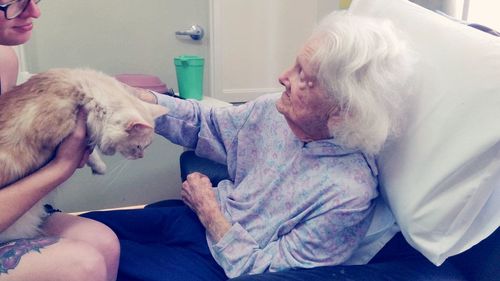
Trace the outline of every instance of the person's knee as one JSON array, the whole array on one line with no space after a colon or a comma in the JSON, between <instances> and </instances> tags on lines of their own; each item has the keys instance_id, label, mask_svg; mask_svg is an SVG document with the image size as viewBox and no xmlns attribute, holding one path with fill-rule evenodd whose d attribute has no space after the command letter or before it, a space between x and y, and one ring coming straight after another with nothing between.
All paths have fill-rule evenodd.
<instances>
[{"instance_id":1,"label":"person's knee","mask_svg":"<svg viewBox=\"0 0 500 281\"><path fill-rule=\"evenodd\" d=\"M119 259L120 251L120 245L119 240L117 236L111 229L104 225L99 225L95 230L94 235L95 233L95 239L93 245L108 261L108 262L112 262Z\"/></svg>"},{"instance_id":2,"label":"person's knee","mask_svg":"<svg viewBox=\"0 0 500 281\"><path fill-rule=\"evenodd\" d=\"M67 280L86 280L105 281L108 279L108 275L105 258L103 254L96 249L86 244L81 244L83 245L78 246L78 251L74 253L74 256L67 262L69 263L65 269L61 268L68 271L68 275L72 278Z\"/></svg>"}]
</instances>

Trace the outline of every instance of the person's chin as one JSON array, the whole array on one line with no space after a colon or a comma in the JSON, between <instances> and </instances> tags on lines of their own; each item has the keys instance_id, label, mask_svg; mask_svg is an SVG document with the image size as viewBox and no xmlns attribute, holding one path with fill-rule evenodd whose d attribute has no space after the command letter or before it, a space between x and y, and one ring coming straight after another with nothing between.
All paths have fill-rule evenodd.
<instances>
[{"instance_id":1,"label":"person's chin","mask_svg":"<svg viewBox=\"0 0 500 281\"><path fill-rule=\"evenodd\" d=\"M283 96L282 98L277 100L275 104L277 111L282 114L285 112L285 105L283 103Z\"/></svg>"},{"instance_id":2,"label":"person's chin","mask_svg":"<svg viewBox=\"0 0 500 281\"><path fill-rule=\"evenodd\" d=\"M9 44L7 44L12 46L19 45L26 43L31 37L31 31L29 32L24 32L19 34L19 33L14 36L11 37L11 40L9 40Z\"/></svg>"},{"instance_id":3,"label":"person's chin","mask_svg":"<svg viewBox=\"0 0 500 281\"><path fill-rule=\"evenodd\" d=\"M276 102L276 106L280 112L284 111L286 107L290 104L290 99L288 95L284 92L281 96Z\"/></svg>"}]
</instances>

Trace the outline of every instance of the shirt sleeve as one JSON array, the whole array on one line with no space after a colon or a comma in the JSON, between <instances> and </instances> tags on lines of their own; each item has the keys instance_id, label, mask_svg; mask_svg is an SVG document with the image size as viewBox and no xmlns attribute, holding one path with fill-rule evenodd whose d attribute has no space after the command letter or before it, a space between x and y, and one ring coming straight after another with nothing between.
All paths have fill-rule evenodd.
<instances>
[{"instance_id":1,"label":"shirt sleeve","mask_svg":"<svg viewBox=\"0 0 500 281\"><path fill-rule=\"evenodd\" d=\"M169 109L168 113L156 119L155 131L176 144L195 150L197 155L211 159L220 163L226 163L226 160L228 147L232 145L238 132L244 124L253 106L249 103L241 106L213 107L204 106L202 103L192 100L184 100L163 95L157 95L159 104Z\"/></svg>"},{"instance_id":2,"label":"shirt sleeve","mask_svg":"<svg viewBox=\"0 0 500 281\"><path fill-rule=\"evenodd\" d=\"M273 272L291 268L308 268L341 264L349 258L364 236L369 223L367 219L372 213L372 205L368 203L357 206L351 205L332 209L324 213L315 215L304 221L298 223L290 232L280 235L264 247L260 246L242 226L237 223L232 226L228 233L216 244L212 246L212 252L216 260L224 269L227 276L231 278L245 274L255 274L267 271Z\"/></svg>"}]
</instances>

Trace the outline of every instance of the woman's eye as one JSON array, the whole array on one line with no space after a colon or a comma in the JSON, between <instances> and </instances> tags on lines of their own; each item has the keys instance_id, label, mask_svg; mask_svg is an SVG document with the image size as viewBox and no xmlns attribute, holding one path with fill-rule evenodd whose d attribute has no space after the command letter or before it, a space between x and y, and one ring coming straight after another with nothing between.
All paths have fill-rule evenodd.
<instances>
[{"instance_id":1,"label":"woman's eye","mask_svg":"<svg viewBox=\"0 0 500 281\"><path fill-rule=\"evenodd\" d=\"M304 72L301 70L299 72L299 79L302 81L304 81L306 77L305 76Z\"/></svg>"}]
</instances>

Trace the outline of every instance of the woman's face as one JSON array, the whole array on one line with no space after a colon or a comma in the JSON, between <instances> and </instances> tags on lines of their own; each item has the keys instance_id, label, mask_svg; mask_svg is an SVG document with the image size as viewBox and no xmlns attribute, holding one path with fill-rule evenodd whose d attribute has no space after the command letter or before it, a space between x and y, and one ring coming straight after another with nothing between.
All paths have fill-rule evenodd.
<instances>
[{"instance_id":1,"label":"woman's face","mask_svg":"<svg viewBox=\"0 0 500 281\"><path fill-rule=\"evenodd\" d=\"M330 138L328 127L328 122L329 118L334 112L336 108L331 99L328 99L326 91L320 84L316 77L318 70L318 66L311 63L311 59L315 52L317 46L321 43L320 39L308 41L299 53L293 66L280 75L279 81L285 88L280 100L276 103L277 110L285 117L291 129L298 138L304 141L316 140Z\"/></svg>"},{"instance_id":2,"label":"woman's face","mask_svg":"<svg viewBox=\"0 0 500 281\"><path fill-rule=\"evenodd\" d=\"M0 44L12 46L13 45L18 45L26 43L30 38L32 33L33 23L33 19L40 17L40 11L37 5L33 1L29 1L27 8L17 17L11 20L7 20L3 11L0 11ZM0 0L0 4L5 4L11 2L11 0Z\"/></svg>"}]
</instances>

